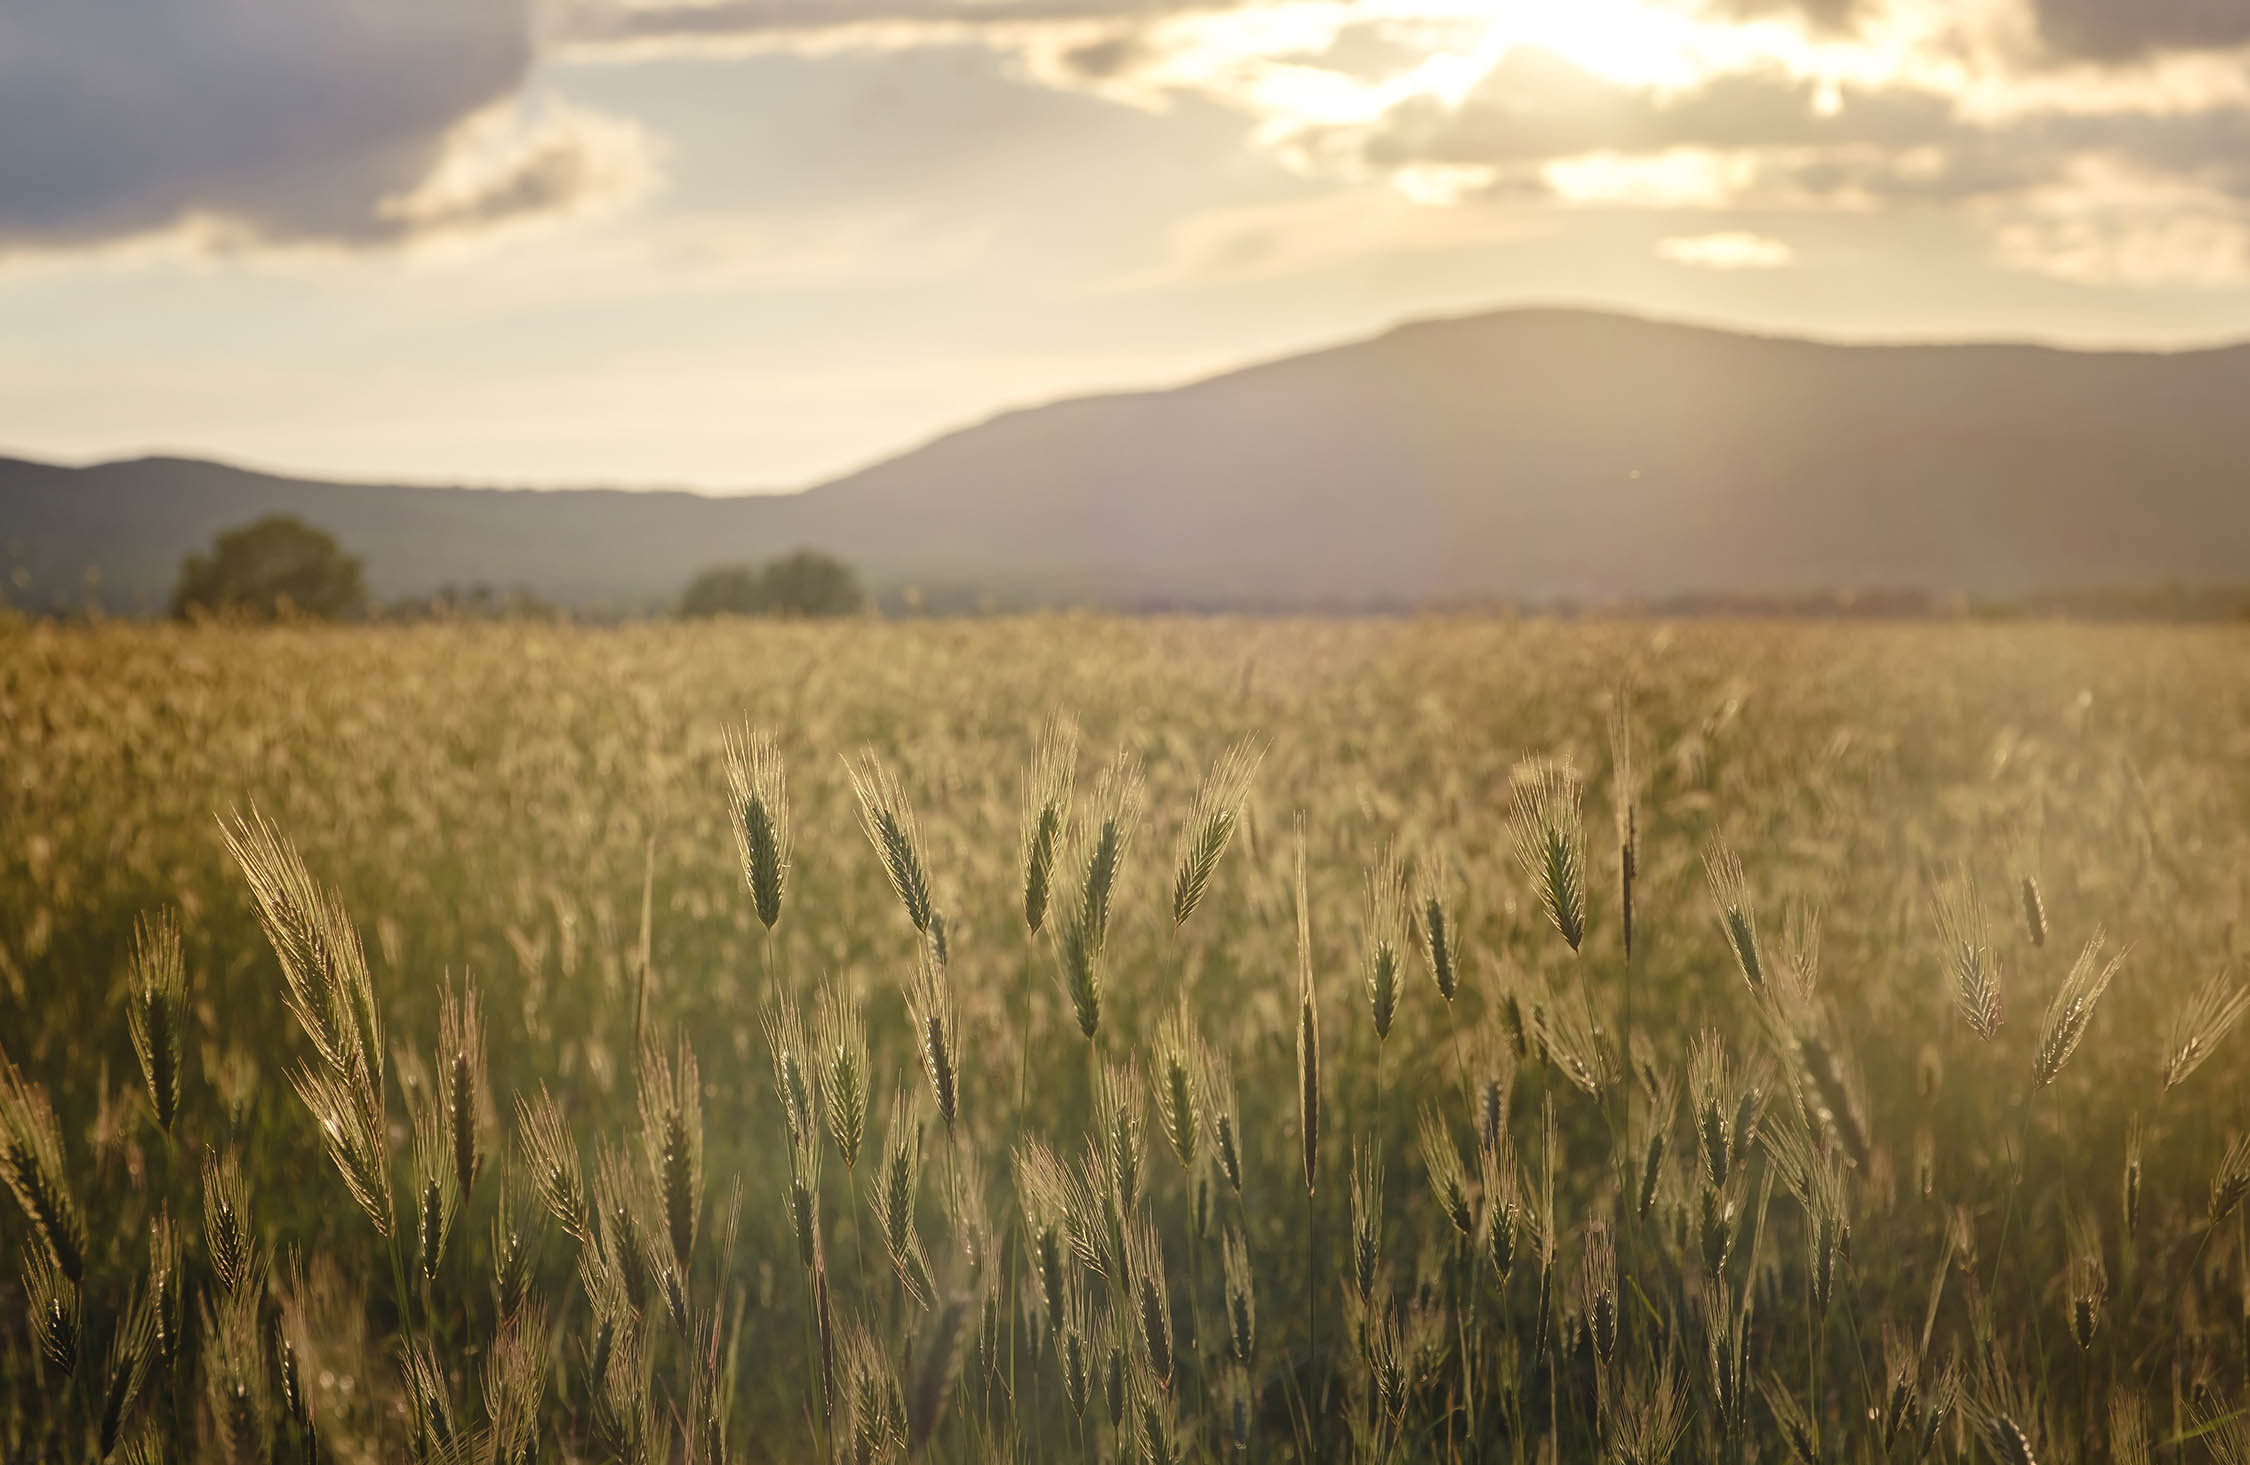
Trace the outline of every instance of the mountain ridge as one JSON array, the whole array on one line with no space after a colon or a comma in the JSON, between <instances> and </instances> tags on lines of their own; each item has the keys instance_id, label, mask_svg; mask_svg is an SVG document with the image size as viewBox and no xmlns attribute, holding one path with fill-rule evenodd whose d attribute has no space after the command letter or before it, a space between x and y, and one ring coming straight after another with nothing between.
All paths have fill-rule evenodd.
<instances>
[{"instance_id":1,"label":"mountain ridge","mask_svg":"<svg viewBox=\"0 0 2250 1465\"><path fill-rule=\"evenodd\" d=\"M878 582L987 589L1006 601L1281 606L1894 589L2002 593L2160 582L2250 582L2250 344L2117 352L2030 342L1828 342L1572 309L1541 307L1406 321L1376 334L1173 386L1091 394L1001 411L803 491L722 495L685 488L442 486L306 479L160 453L73 468L0 458L0 567L19 606L83 598L86 565L97 566L102 603L120 611L158 608L181 556L257 512L298 511L365 557L373 591L388 599L474 582L517 587L587 611L663 605L698 567L811 545L852 557Z\"/></svg>"}]
</instances>

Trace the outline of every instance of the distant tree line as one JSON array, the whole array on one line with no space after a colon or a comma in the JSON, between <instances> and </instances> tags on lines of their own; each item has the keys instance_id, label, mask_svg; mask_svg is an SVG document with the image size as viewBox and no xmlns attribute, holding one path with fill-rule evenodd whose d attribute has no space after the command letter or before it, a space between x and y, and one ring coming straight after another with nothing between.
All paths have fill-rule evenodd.
<instances>
[{"instance_id":1,"label":"distant tree line","mask_svg":"<svg viewBox=\"0 0 2250 1465\"><path fill-rule=\"evenodd\" d=\"M777 558L760 567L742 563L709 568L697 575L680 598L679 615L692 619L722 615L768 615L798 617L827 617L857 614L867 601L856 572L847 563L819 551L804 549Z\"/></svg>"},{"instance_id":2,"label":"distant tree line","mask_svg":"<svg viewBox=\"0 0 2250 1465\"><path fill-rule=\"evenodd\" d=\"M361 559L345 552L333 535L289 515L273 515L219 534L208 553L191 554L183 561L170 605L176 618L268 621L288 619L350 620L377 613L366 590ZM684 617L735 615L822 617L856 614L868 603L856 571L840 558L805 548L760 565L737 564L714 567L697 575L680 598L677 611ZM456 585L380 608L380 615L405 619L487 619L553 616L556 609L527 590Z\"/></svg>"},{"instance_id":3,"label":"distant tree line","mask_svg":"<svg viewBox=\"0 0 2250 1465\"><path fill-rule=\"evenodd\" d=\"M1435 605L1402 602L1332 606L1345 613L1408 614L1432 610L1463 614L1659 617L1727 616L1909 620L2044 618L2165 622L2250 621L2250 586L2169 584L2033 591L2007 597L1983 597L1918 589L1809 592L1791 595L1709 592L1657 598L1523 603L1478 599ZM368 598L360 558L345 553L333 536L290 515L273 515L219 534L210 551L183 560L170 607L182 619L484 619L552 617L563 613L526 589L501 590L483 584L445 589L377 608ZM861 613L871 602L851 564L817 550L801 549L764 563L715 565L694 576L676 604L684 619L720 616L833 617ZM1035 599L1004 604L987 590L959 585L933 594L914 587L894 588L882 608L891 614L959 616L1054 602ZM1256 605L1163 601L1109 606L1122 612L1282 612L1303 609L1303 603Z\"/></svg>"}]
</instances>

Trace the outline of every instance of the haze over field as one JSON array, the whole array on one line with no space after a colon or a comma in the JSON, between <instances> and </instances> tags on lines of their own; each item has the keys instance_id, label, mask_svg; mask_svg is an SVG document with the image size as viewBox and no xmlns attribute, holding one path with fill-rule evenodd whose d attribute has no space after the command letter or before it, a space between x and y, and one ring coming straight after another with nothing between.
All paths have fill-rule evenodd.
<instances>
[{"instance_id":1,"label":"haze over field","mask_svg":"<svg viewBox=\"0 0 2250 1465\"><path fill-rule=\"evenodd\" d=\"M477 583L516 588L587 611L666 606L699 567L812 545L864 566L880 588L914 585L966 599L1142 606L1347 606L1904 589L1984 595L2250 582L2250 347L2174 354L2080 353L1998 346L1849 348L1736 335L1589 313L1525 311L1416 324L1361 342L1155 393L1097 396L1006 414L796 496L474 492L296 481L166 458L73 471L0 460L0 531L23 604L80 602L93 565L101 602L116 611L161 607L181 559L232 524L280 511L326 526L366 559L371 591L386 601Z\"/></svg>"}]
</instances>

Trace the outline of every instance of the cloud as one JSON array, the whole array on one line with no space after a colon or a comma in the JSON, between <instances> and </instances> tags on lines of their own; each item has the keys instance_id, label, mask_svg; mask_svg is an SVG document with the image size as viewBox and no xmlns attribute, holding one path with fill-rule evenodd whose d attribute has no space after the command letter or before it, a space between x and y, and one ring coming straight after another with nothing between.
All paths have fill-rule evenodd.
<instances>
[{"instance_id":1,"label":"cloud","mask_svg":"<svg viewBox=\"0 0 2250 1465\"><path fill-rule=\"evenodd\" d=\"M152 5L140 0L72 0L8 7L0 27L0 252L73 248L176 231L235 245L306 244L373 246L466 231L574 208L617 191L629 146L615 126L561 111L527 116L513 105L534 62L533 0L218 0Z\"/></svg>"},{"instance_id":2,"label":"cloud","mask_svg":"<svg viewBox=\"0 0 2250 1465\"><path fill-rule=\"evenodd\" d=\"M1720 232L1694 236L1678 236L1661 240L1655 249L1659 257L1682 265L1716 270L1773 269L1784 267L1792 260L1792 250L1782 241L1744 232Z\"/></svg>"},{"instance_id":3,"label":"cloud","mask_svg":"<svg viewBox=\"0 0 2250 1465\"><path fill-rule=\"evenodd\" d=\"M2161 50L2227 49L2250 44L2250 7L2239 0L2037 0L2038 23L2042 37L2059 52L2098 59L2126 59Z\"/></svg>"}]
</instances>

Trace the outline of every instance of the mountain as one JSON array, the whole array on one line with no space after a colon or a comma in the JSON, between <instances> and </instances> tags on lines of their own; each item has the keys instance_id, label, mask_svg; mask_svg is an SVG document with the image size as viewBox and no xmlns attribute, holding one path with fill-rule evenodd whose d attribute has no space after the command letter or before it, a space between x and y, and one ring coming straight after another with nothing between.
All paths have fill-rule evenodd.
<instances>
[{"instance_id":1,"label":"mountain","mask_svg":"<svg viewBox=\"0 0 2250 1465\"><path fill-rule=\"evenodd\" d=\"M803 493L728 497L605 490L495 491L298 481L195 461L148 459L71 469L0 459L0 573L15 573L18 604L80 600L90 564L111 609L160 605L182 555L257 513L288 510L329 529L365 560L371 589L386 598L481 581L592 609L661 605L701 566L812 545L853 558L877 584L982 587L1011 600L1277 605L1798 593L1833 588L1917 589L2003 596L2058 589L2250 582L2250 346L2179 352L2088 352L2009 344L1873 346L1777 339L1584 311L1516 310L1404 325L1372 339L1252 367L1169 390L1095 396L1010 412Z\"/></svg>"}]
</instances>

